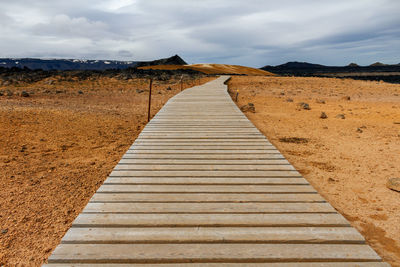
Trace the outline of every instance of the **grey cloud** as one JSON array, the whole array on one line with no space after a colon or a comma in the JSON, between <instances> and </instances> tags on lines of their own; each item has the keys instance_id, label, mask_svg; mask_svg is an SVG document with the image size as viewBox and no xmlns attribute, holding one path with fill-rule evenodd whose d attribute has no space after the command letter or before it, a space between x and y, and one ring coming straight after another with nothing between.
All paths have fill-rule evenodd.
<instances>
[{"instance_id":1,"label":"grey cloud","mask_svg":"<svg viewBox=\"0 0 400 267\"><path fill-rule=\"evenodd\" d=\"M0 57L15 56L53 57L136 60L149 60L178 53L189 62L207 62L249 65L258 67L268 64L279 64L291 60L309 61L326 64L347 64L350 59L364 65L380 60L395 63L400 62L400 19L397 13L400 9L400 2L396 0L340 0L336 1L320 0L284 0L278 1L250 0L245 2L241 0L198 1L176 0L94 0L44 1L15 0L3 1L0 13Z\"/></svg>"}]
</instances>

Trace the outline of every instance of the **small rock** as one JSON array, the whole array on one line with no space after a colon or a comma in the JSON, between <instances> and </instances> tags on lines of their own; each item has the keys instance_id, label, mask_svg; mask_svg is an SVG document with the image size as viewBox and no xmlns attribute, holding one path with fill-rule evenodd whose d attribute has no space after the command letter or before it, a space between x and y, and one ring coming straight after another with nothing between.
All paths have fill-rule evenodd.
<instances>
[{"instance_id":1,"label":"small rock","mask_svg":"<svg viewBox=\"0 0 400 267\"><path fill-rule=\"evenodd\" d=\"M387 183L386 186L390 189L395 191L400 192L400 178L390 178Z\"/></svg>"},{"instance_id":2,"label":"small rock","mask_svg":"<svg viewBox=\"0 0 400 267\"><path fill-rule=\"evenodd\" d=\"M345 96L341 98L344 100L349 101L351 100L351 97L349 96Z\"/></svg>"},{"instance_id":3,"label":"small rock","mask_svg":"<svg viewBox=\"0 0 400 267\"><path fill-rule=\"evenodd\" d=\"M255 113L255 107L253 103L248 103L248 104L241 107L240 109L244 112L250 112Z\"/></svg>"},{"instance_id":4,"label":"small rock","mask_svg":"<svg viewBox=\"0 0 400 267\"><path fill-rule=\"evenodd\" d=\"M8 231L8 229L2 229L1 232L2 234L6 234Z\"/></svg>"},{"instance_id":5,"label":"small rock","mask_svg":"<svg viewBox=\"0 0 400 267\"><path fill-rule=\"evenodd\" d=\"M294 100L290 98L287 98L286 101L289 102L293 102Z\"/></svg>"},{"instance_id":6,"label":"small rock","mask_svg":"<svg viewBox=\"0 0 400 267\"><path fill-rule=\"evenodd\" d=\"M145 91L141 89L136 89L136 92L139 93L143 93Z\"/></svg>"},{"instance_id":7,"label":"small rock","mask_svg":"<svg viewBox=\"0 0 400 267\"><path fill-rule=\"evenodd\" d=\"M345 119L345 114L340 114L336 115L336 118L343 119Z\"/></svg>"},{"instance_id":8,"label":"small rock","mask_svg":"<svg viewBox=\"0 0 400 267\"><path fill-rule=\"evenodd\" d=\"M45 81L44 84L53 85L55 82L55 80L50 80L52 79Z\"/></svg>"},{"instance_id":9,"label":"small rock","mask_svg":"<svg viewBox=\"0 0 400 267\"><path fill-rule=\"evenodd\" d=\"M321 112L320 118L323 119L327 119L328 117L326 113L325 112Z\"/></svg>"},{"instance_id":10,"label":"small rock","mask_svg":"<svg viewBox=\"0 0 400 267\"><path fill-rule=\"evenodd\" d=\"M1 89L0 94L1 97L2 95L3 97L4 93Z\"/></svg>"},{"instance_id":11,"label":"small rock","mask_svg":"<svg viewBox=\"0 0 400 267\"><path fill-rule=\"evenodd\" d=\"M310 110L311 109L308 103L302 102L300 102L299 105L302 109L306 110Z\"/></svg>"},{"instance_id":12,"label":"small rock","mask_svg":"<svg viewBox=\"0 0 400 267\"><path fill-rule=\"evenodd\" d=\"M22 91L20 95L23 97L29 97L30 95L28 92L24 91Z\"/></svg>"},{"instance_id":13,"label":"small rock","mask_svg":"<svg viewBox=\"0 0 400 267\"><path fill-rule=\"evenodd\" d=\"M356 131L359 133L363 133L363 130L359 128L358 127Z\"/></svg>"},{"instance_id":14,"label":"small rock","mask_svg":"<svg viewBox=\"0 0 400 267\"><path fill-rule=\"evenodd\" d=\"M82 94L80 95L84 94L84 92L80 90L79 89L78 94Z\"/></svg>"},{"instance_id":15,"label":"small rock","mask_svg":"<svg viewBox=\"0 0 400 267\"><path fill-rule=\"evenodd\" d=\"M281 92L280 95L283 95L281 96L285 95L285 92Z\"/></svg>"},{"instance_id":16,"label":"small rock","mask_svg":"<svg viewBox=\"0 0 400 267\"><path fill-rule=\"evenodd\" d=\"M26 145L22 145L20 151L21 152L26 152L24 151L28 148L27 147Z\"/></svg>"},{"instance_id":17,"label":"small rock","mask_svg":"<svg viewBox=\"0 0 400 267\"><path fill-rule=\"evenodd\" d=\"M279 138L279 140L280 142L289 143L301 144L305 144L309 142L309 139L305 138L297 137L282 137L284 138Z\"/></svg>"},{"instance_id":18,"label":"small rock","mask_svg":"<svg viewBox=\"0 0 400 267\"><path fill-rule=\"evenodd\" d=\"M7 96L13 96L13 92L12 92L9 90L7 90L6 93Z\"/></svg>"},{"instance_id":19,"label":"small rock","mask_svg":"<svg viewBox=\"0 0 400 267\"><path fill-rule=\"evenodd\" d=\"M165 89L167 90L171 90L173 89L169 86Z\"/></svg>"},{"instance_id":20,"label":"small rock","mask_svg":"<svg viewBox=\"0 0 400 267\"><path fill-rule=\"evenodd\" d=\"M325 100L321 99L317 99L316 102L316 103L321 104L326 104Z\"/></svg>"},{"instance_id":21,"label":"small rock","mask_svg":"<svg viewBox=\"0 0 400 267\"><path fill-rule=\"evenodd\" d=\"M56 90L56 94L59 94L64 92L60 90Z\"/></svg>"}]
</instances>

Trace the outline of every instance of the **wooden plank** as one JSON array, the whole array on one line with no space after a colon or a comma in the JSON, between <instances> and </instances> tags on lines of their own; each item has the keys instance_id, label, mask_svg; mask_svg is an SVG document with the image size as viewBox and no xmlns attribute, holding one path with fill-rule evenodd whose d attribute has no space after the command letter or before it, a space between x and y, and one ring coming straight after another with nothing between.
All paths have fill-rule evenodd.
<instances>
[{"instance_id":1,"label":"wooden plank","mask_svg":"<svg viewBox=\"0 0 400 267\"><path fill-rule=\"evenodd\" d=\"M129 150L128 149L127 154L151 154L149 153L156 154L172 154L170 153L177 154L200 154L198 153L205 154L281 154L276 150L268 150L264 149L256 150L245 150L241 149L231 150L226 149L226 150L217 149L201 150L193 150L171 149L164 149L162 150Z\"/></svg>"},{"instance_id":2,"label":"wooden plank","mask_svg":"<svg viewBox=\"0 0 400 267\"><path fill-rule=\"evenodd\" d=\"M220 177L215 178L205 177L190 177L192 178L184 177L133 177L109 177L103 184L207 184L214 185L221 184L226 185L233 184L248 185L252 184L263 185L289 185L293 184L300 185L309 184L306 180L300 177L296 178L242 178Z\"/></svg>"},{"instance_id":3,"label":"wooden plank","mask_svg":"<svg viewBox=\"0 0 400 267\"><path fill-rule=\"evenodd\" d=\"M302 193L296 194L248 194L244 193L228 194L221 193L217 194L197 193L188 194L170 193L143 193L139 194L125 193L97 193L91 198L90 202L165 202L163 203L171 202L230 202L234 203L259 202L326 202L319 194Z\"/></svg>"},{"instance_id":4,"label":"wooden plank","mask_svg":"<svg viewBox=\"0 0 400 267\"><path fill-rule=\"evenodd\" d=\"M181 154L142 154L138 154L126 153L123 157L123 159L207 159L211 160L218 159L222 159L226 160L233 159L237 160L248 159L260 159L264 160L285 159L281 154Z\"/></svg>"},{"instance_id":5,"label":"wooden plank","mask_svg":"<svg viewBox=\"0 0 400 267\"><path fill-rule=\"evenodd\" d=\"M277 151L275 147L274 146L266 145L214 145L212 144L208 145L204 144L198 145L184 145L180 144L162 145L143 145L135 144L128 149L130 150L166 150L171 149L176 150L180 149L181 150L239 150L237 149L244 150L272 150Z\"/></svg>"},{"instance_id":6,"label":"wooden plank","mask_svg":"<svg viewBox=\"0 0 400 267\"><path fill-rule=\"evenodd\" d=\"M327 203L97 203L89 202L83 211L85 213L245 213L323 213L331 213L336 211Z\"/></svg>"},{"instance_id":7,"label":"wooden plank","mask_svg":"<svg viewBox=\"0 0 400 267\"><path fill-rule=\"evenodd\" d=\"M239 160L235 159L172 159L174 158L168 159L144 159L138 158L134 159L122 158L119 162L119 164L140 164L144 165L151 164L160 164L164 165L169 164L179 164L183 165L188 164L194 164L199 165L208 164L231 165L242 165L246 164L257 165L259 164L264 165L276 165L280 164L284 165L287 164L291 164L285 159L252 159L254 160L244 159Z\"/></svg>"},{"instance_id":8,"label":"wooden plank","mask_svg":"<svg viewBox=\"0 0 400 267\"><path fill-rule=\"evenodd\" d=\"M105 263L109 262L128 263L154 263L167 262L171 263L180 262L192 263L201 262L271 262L316 261L367 261L380 261L379 257L369 246L355 244L350 245L326 244L223 244L175 244L64 244L60 244L49 258L49 263L66 262L84 262L89 263L94 262Z\"/></svg>"},{"instance_id":9,"label":"wooden plank","mask_svg":"<svg viewBox=\"0 0 400 267\"><path fill-rule=\"evenodd\" d=\"M234 171L238 170L239 171L292 171L296 169L291 165L216 165L218 164L212 165L182 165L178 164L174 165L170 164L166 165L161 165L157 164L151 165L129 164L118 164L114 169L115 171L120 170L132 171L141 170L161 171L174 170L183 171L181 170L200 171L226 171L224 170Z\"/></svg>"},{"instance_id":10,"label":"wooden plank","mask_svg":"<svg viewBox=\"0 0 400 267\"><path fill-rule=\"evenodd\" d=\"M109 176L132 177L145 176L149 176L156 177L154 176L175 177L185 176L188 177L202 177L206 176L211 177L271 177L275 178L284 177L299 177L301 176L298 172L294 170L278 171L269 171L265 170L259 171L237 170L233 171L220 170L210 171L205 170L201 171L197 171L183 170L180 171L176 170L169 170L157 171L159 170L151 171L152 170L144 171L132 171L114 170Z\"/></svg>"},{"instance_id":11,"label":"wooden plank","mask_svg":"<svg viewBox=\"0 0 400 267\"><path fill-rule=\"evenodd\" d=\"M314 262L280 263L228 263L222 263L196 263L195 266L198 267L228 267L232 266L235 267L239 266L264 267L350 267L390 267L390 265L386 263L382 262L336 262L332 263L326 262ZM158 267L181 267L194 266L194 263L182 263L164 264L166 263L158 264L136 264L132 263L128 264L97 264L93 265L93 263L88 264L80 263L78 264L73 264L73 267L87 267L91 266L100 267L124 267L135 266ZM51 267L55 266L60 267L71 267L71 264L63 264L58 263L54 264L46 264L42 267Z\"/></svg>"},{"instance_id":12,"label":"wooden plank","mask_svg":"<svg viewBox=\"0 0 400 267\"><path fill-rule=\"evenodd\" d=\"M199 193L203 192L206 193L316 193L315 189L308 185L115 185L103 184L98 190L97 192L127 192L132 193L151 192L190 193Z\"/></svg>"},{"instance_id":13,"label":"wooden plank","mask_svg":"<svg viewBox=\"0 0 400 267\"><path fill-rule=\"evenodd\" d=\"M159 139L154 138L152 139L144 139L139 137L135 140L135 144L142 144L149 143L151 144L156 143L173 143L190 142L190 144L205 143L209 143L213 142L214 144L221 143L235 144L238 143L245 143L266 144L270 144L265 138L257 139L257 140L245 138L239 138L235 139L231 138L223 139L224 138L215 139L211 138L207 139L191 138L182 138L176 139L172 138L166 139L167 138Z\"/></svg>"},{"instance_id":14,"label":"wooden plank","mask_svg":"<svg viewBox=\"0 0 400 267\"><path fill-rule=\"evenodd\" d=\"M150 227L144 228L131 227L117 228L101 228L92 227L88 228L73 228L62 238L62 243L105 243L103 244L128 243L132 244L139 243L245 243L249 242L254 243L317 243L364 244L365 240L354 228L348 227L190 227L180 228L172 227L154 228Z\"/></svg>"},{"instance_id":15,"label":"wooden plank","mask_svg":"<svg viewBox=\"0 0 400 267\"><path fill-rule=\"evenodd\" d=\"M214 227L231 226L255 226L253 227L266 226L272 227L285 226L291 227L300 226L321 226L350 227L350 225L343 216L337 213L312 213L282 214L237 214L233 213L229 214L115 214L99 213L95 214L85 213L81 213L73 223L73 227L163 227L174 226L179 227L202 226Z\"/></svg>"}]
</instances>

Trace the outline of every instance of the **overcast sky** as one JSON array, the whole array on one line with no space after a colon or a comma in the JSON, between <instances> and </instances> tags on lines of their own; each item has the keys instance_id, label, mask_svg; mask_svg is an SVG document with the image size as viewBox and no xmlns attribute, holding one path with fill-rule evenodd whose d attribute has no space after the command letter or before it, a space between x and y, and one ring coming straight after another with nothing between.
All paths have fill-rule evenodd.
<instances>
[{"instance_id":1,"label":"overcast sky","mask_svg":"<svg viewBox=\"0 0 400 267\"><path fill-rule=\"evenodd\" d=\"M269 64L275 65L291 61L304 61L332 65L343 65L353 62L365 65L378 61L385 63L400 63L400 0L281 0L277 1L261 0L85 0L0 0L0 57L80 58L89 59L148 60L179 54L189 63L217 63L238 64L259 67Z\"/></svg>"}]
</instances>

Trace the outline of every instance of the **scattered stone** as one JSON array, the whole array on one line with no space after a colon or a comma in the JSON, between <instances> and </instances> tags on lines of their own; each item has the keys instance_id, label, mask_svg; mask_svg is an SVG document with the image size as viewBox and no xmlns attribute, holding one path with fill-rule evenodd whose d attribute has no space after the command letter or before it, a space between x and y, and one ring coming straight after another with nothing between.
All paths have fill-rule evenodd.
<instances>
[{"instance_id":1,"label":"scattered stone","mask_svg":"<svg viewBox=\"0 0 400 267\"><path fill-rule=\"evenodd\" d=\"M44 84L53 85L55 82L55 80L50 80L52 79L45 81Z\"/></svg>"},{"instance_id":2,"label":"scattered stone","mask_svg":"<svg viewBox=\"0 0 400 267\"><path fill-rule=\"evenodd\" d=\"M308 103L302 102L299 103L300 108L304 109L305 110L311 110L311 109Z\"/></svg>"},{"instance_id":3,"label":"scattered stone","mask_svg":"<svg viewBox=\"0 0 400 267\"><path fill-rule=\"evenodd\" d=\"M320 118L323 119L327 119L328 117L326 113L325 112L321 112Z\"/></svg>"},{"instance_id":4,"label":"scattered stone","mask_svg":"<svg viewBox=\"0 0 400 267\"><path fill-rule=\"evenodd\" d=\"M143 93L145 91L141 89L136 89L136 92L139 93Z\"/></svg>"},{"instance_id":5,"label":"scattered stone","mask_svg":"<svg viewBox=\"0 0 400 267\"><path fill-rule=\"evenodd\" d=\"M24 91L22 91L20 95L23 97L29 97L30 95L28 92Z\"/></svg>"},{"instance_id":6,"label":"scattered stone","mask_svg":"<svg viewBox=\"0 0 400 267\"><path fill-rule=\"evenodd\" d=\"M351 97L349 96L345 96L341 98L344 100L349 101L351 100Z\"/></svg>"},{"instance_id":7,"label":"scattered stone","mask_svg":"<svg viewBox=\"0 0 400 267\"><path fill-rule=\"evenodd\" d=\"M250 112L255 113L255 107L253 103L248 103L248 104L241 107L240 109L244 112Z\"/></svg>"},{"instance_id":8,"label":"scattered stone","mask_svg":"<svg viewBox=\"0 0 400 267\"><path fill-rule=\"evenodd\" d=\"M345 119L345 114L340 114L336 115L336 118L343 119Z\"/></svg>"},{"instance_id":9,"label":"scattered stone","mask_svg":"<svg viewBox=\"0 0 400 267\"><path fill-rule=\"evenodd\" d=\"M286 101L288 102L292 102L295 101L291 98L287 98Z\"/></svg>"},{"instance_id":10,"label":"scattered stone","mask_svg":"<svg viewBox=\"0 0 400 267\"><path fill-rule=\"evenodd\" d=\"M12 92L9 90L7 90L6 93L7 96L13 96L13 92Z\"/></svg>"},{"instance_id":11,"label":"scattered stone","mask_svg":"<svg viewBox=\"0 0 400 267\"><path fill-rule=\"evenodd\" d=\"M364 129L368 128L364 125L358 128L362 129Z\"/></svg>"},{"instance_id":12,"label":"scattered stone","mask_svg":"<svg viewBox=\"0 0 400 267\"><path fill-rule=\"evenodd\" d=\"M358 127L356 131L359 133L363 133L363 130L359 128Z\"/></svg>"},{"instance_id":13,"label":"scattered stone","mask_svg":"<svg viewBox=\"0 0 400 267\"><path fill-rule=\"evenodd\" d=\"M1 232L2 234L6 234L8 231L8 229L2 229Z\"/></svg>"},{"instance_id":14,"label":"scattered stone","mask_svg":"<svg viewBox=\"0 0 400 267\"><path fill-rule=\"evenodd\" d=\"M331 178L328 178L328 181L331 182L337 182L337 180L333 178L329 177Z\"/></svg>"},{"instance_id":15,"label":"scattered stone","mask_svg":"<svg viewBox=\"0 0 400 267\"><path fill-rule=\"evenodd\" d=\"M64 92L61 90L56 90L56 94L60 94Z\"/></svg>"},{"instance_id":16,"label":"scattered stone","mask_svg":"<svg viewBox=\"0 0 400 267\"><path fill-rule=\"evenodd\" d=\"M20 151L21 152L26 152L24 151L28 148L27 147L26 145L22 145Z\"/></svg>"},{"instance_id":17,"label":"scattered stone","mask_svg":"<svg viewBox=\"0 0 400 267\"><path fill-rule=\"evenodd\" d=\"M80 95L84 94L84 92L80 90L79 89L78 94L82 94Z\"/></svg>"},{"instance_id":18,"label":"scattered stone","mask_svg":"<svg viewBox=\"0 0 400 267\"><path fill-rule=\"evenodd\" d=\"M390 178L387 183L386 186L390 189L395 191L400 192L400 178Z\"/></svg>"},{"instance_id":19,"label":"scattered stone","mask_svg":"<svg viewBox=\"0 0 400 267\"><path fill-rule=\"evenodd\" d=\"M171 90L173 89L169 86L165 89L167 90Z\"/></svg>"},{"instance_id":20,"label":"scattered stone","mask_svg":"<svg viewBox=\"0 0 400 267\"><path fill-rule=\"evenodd\" d=\"M309 139L305 138L293 137L283 137L285 138L280 138L279 141L282 142L289 143L304 144L309 142Z\"/></svg>"},{"instance_id":21,"label":"scattered stone","mask_svg":"<svg viewBox=\"0 0 400 267\"><path fill-rule=\"evenodd\" d=\"M3 96L4 94L4 92L2 91L0 91L0 96Z\"/></svg>"},{"instance_id":22,"label":"scattered stone","mask_svg":"<svg viewBox=\"0 0 400 267\"><path fill-rule=\"evenodd\" d=\"M280 95L284 96L285 94L285 92L281 92Z\"/></svg>"},{"instance_id":23,"label":"scattered stone","mask_svg":"<svg viewBox=\"0 0 400 267\"><path fill-rule=\"evenodd\" d=\"M326 104L325 100L321 99L316 99L316 103L321 104Z\"/></svg>"}]
</instances>

